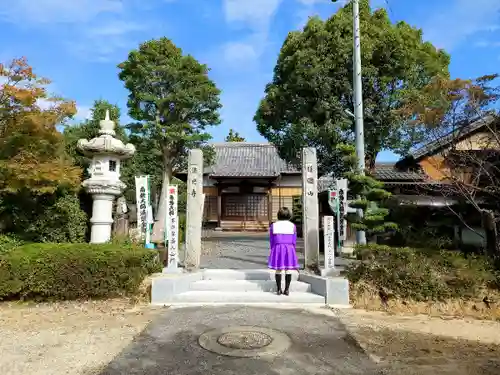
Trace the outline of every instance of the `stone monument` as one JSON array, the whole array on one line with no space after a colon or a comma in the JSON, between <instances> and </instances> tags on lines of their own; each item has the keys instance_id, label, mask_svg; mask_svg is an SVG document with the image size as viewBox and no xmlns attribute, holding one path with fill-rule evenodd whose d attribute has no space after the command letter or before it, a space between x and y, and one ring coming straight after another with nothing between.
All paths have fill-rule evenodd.
<instances>
[{"instance_id":1,"label":"stone monument","mask_svg":"<svg viewBox=\"0 0 500 375\"><path fill-rule=\"evenodd\" d=\"M200 267L202 226L204 198L203 191L203 152L199 149L189 150L188 165L187 198L186 225L186 246L184 264L186 269L196 269Z\"/></svg>"},{"instance_id":2,"label":"stone monument","mask_svg":"<svg viewBox=\"0 0 500 375\"><path fill-rule=\"evenodd\" d=\"M122 237L128 236L129 231L128 208L125 197L122 196L117 199L116 206L116 213L114 231L115 236Z\"/></svg>"},{"instance_id":3,"label":"stone monument","mask_svg":"<svg viewBox=\"0 0 500 375\"><path fill-rule=\"evenodd\" d=\"M306 269L317 271L319 270L319 209L317 187L317 176L318 174L316 148L304 148L302 151L302 174L303 196L303 231L304 245L305 265Z\"/></svg>"},{"instance_id":4,"label":"stone monument","mask_svg":"<svg viewBox=\"0 0 500 375\"><path fill-rule=\"evenodd\" d=\"M78 140L78 148L87 156L93 158L88 171L91 177L81 183L86 191L92 195L93 202L91 224L91 236L90 243L107 243L111 238L111 232L113 221L113 202L116 196L120 196L126 186L120 179L120 161L132 157L135 152L135 147L131 144L124 145L123 142L115 138L115 123L109 119L109 111L106 111L105 119L100 121L100 127L99 136L90 140L82 139Z\"/></svg>"}]
</instances>

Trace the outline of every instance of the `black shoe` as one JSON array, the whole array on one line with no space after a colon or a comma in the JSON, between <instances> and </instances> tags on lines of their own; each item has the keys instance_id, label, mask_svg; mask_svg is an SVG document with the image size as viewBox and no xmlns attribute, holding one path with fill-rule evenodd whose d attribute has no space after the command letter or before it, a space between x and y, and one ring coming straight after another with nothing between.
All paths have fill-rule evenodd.
<instances>
[{"instance_id":1,"label":"black shoe","mask_svg":"<svg viewBox=\"0 0 500 375\"><path fill-rule=\"evenodd\" d=\"M285 289L283 293L288 296L289 294L289 288L291 283L292 275L290 274L285 274Z\"/></svg>"},{"instance_id":2,"label":"black shoe","mask_svg":"<svg viewBox=\"0 0 500 375\"><path fill-rule=\"evenodd\" d=\"M282 294L281 283L282 279L282 275L277 273L276 272L275 277L277 289L277 295L281 295Z\"/></svg>"}]
</instances>

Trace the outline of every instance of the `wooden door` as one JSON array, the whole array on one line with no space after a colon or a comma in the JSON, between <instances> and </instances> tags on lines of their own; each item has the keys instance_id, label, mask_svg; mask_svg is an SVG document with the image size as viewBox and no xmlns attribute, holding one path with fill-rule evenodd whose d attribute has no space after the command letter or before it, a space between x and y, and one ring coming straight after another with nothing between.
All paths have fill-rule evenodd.
<instances>
[{"instance_id":1,"label":"wooden door","mask_svg":"<svg viewBox=\"0 0 500 375\"><path fill-rule=\"evenodd\" d=\"M266 194L223 194L222 199L222 214L223 220L254 221L268 221L268 203Z\"/></svg>"}]
</instances>

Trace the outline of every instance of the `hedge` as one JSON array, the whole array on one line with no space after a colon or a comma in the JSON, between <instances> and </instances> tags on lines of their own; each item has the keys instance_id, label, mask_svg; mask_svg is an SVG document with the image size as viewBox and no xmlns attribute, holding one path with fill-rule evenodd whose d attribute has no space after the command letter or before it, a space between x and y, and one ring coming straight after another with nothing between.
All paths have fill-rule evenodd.
<instances>
[{"instance_id":1,"label":"hedge","mask_svg":"<svg viewBox=\"0 0 500 375\"><path fill-rule=\"evenodd\" d=\"M371 288L382 289L395 297L417 301L443 301L454 298L471 299L479 297L485 290L492 289L498 290L499 280L498 275L494 268L485 257L475 256L465 256L459 252L453 251L444 251L403 247L392 247L381 245L369 245L358 247L356 251L359 261L351 264L347 267L346 276L354 287L362 288L366 286Z\"/></svg>"},{"instance_id":2,"label":"hedge","mask_svg":"<svg viewBox=\"0 0 500 375\"><path fill-rule=\"evenodd\" d=\"M131 245L104 244L106 245L76 244L33 243L20 246L0 254L0 300L25 299L48 300L59 300L113 297L137 292L141 283L147 275L161 270L161 266L158 262L156 252Z\"/></svg>"},{"instance_id":3,"label":"hedge","mask_svg":"<svg viewBox=\"0 0 500 375\"><path fill-rule=\"evenodd\" d=\"M22 241L14 237L5 235L4 234L0 234L0 255L9 251L22 245L23 243Z\"/></svg>"}]
</instances>

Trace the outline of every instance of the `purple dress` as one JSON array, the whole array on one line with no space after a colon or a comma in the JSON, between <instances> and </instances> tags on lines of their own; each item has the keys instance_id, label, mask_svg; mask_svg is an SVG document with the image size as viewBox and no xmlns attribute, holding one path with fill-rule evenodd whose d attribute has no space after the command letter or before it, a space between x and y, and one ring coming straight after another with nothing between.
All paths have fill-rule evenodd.
<instances>
[{"instance_id":1,"label":"purple dress","mask_svg":"<svg viewBox=\"0 0 500 375\"><path fill-rule=\"evenodd\" d=\"M299 269L299 265L296 250L297 233L295 224L289 221L277 221L270 226L270 255L268 261L268 268L275 270L290 270Z\"/></svg>"}]
</instances>

